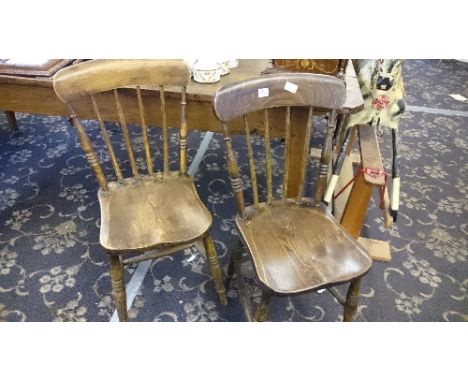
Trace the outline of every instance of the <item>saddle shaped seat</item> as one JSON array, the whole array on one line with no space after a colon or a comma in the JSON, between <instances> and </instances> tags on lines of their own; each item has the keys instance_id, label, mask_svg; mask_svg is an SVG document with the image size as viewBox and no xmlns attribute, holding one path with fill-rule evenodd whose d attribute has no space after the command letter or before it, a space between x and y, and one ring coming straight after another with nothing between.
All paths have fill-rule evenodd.
<instances>
[{"instance_id":1,"label":"saddle shaped seat","mask_svg":"<svg viewBox=\"0 0 468 382\"><path fill-rule=\"evenodd\" d=\"M262 283L277 293L300 293L331 285L349 281L367 272L372 262L365 250L344 230L340 227L338 223L323 204L314 205L304 201L299 205L291 201L286 204L268 205L262 203L260 211L248 206L246 210L246 218L236 218L237 225L253 259L257 274Z\"/></svg>"},{"instance_id":2,"label":"saddle shaped seat","mask_svg":"<svg viewBox=\"0 0 468 382\"><path fill-rule=\"evenodd\" d=\"M165 247L193 241L201 237L210 227L212 223L212 216L199 198L192 178L187 175L180 175L177 171L165 176L157 175L126 179L122 182L109 182L109 191L99 190L98 194L101 210L101 222L100 241L102 246L110 251L131 250L145 250L159 246Z\"/></svg>"}]
</instances>

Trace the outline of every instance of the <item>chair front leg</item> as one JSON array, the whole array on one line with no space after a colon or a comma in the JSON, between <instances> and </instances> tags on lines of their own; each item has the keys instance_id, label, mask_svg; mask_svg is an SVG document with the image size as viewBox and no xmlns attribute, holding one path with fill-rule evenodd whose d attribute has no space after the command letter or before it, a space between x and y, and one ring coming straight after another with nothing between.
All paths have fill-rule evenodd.
<instances>
[{"instance_id":1,"label":"chair front leg","mask_svg":"<svg viewBox=\"0 0 468 382\"><path fill-rule=\"evenodd\" d=\"M120 260L119 255L110 255L111 266L110 273L111 277L112 291L115 304L117 309L118 315L120 321L127 321L126 296L124 274L123 264Z\"/></svg>"},{"instance_id":2,"label":"chair front leg","mask_svg":"<svg viewBox=\"0 0 468 382\"><path fill-rule=\"evenodd\" d=\"M361 276L351 281L347 294L344 308L344 312L343 321L348 322L352 321L357 309L358 304L358 300L360 292Z\"/></svg>"},{"instance_id":3,"label":"chair front leg","mask_svg":"<svg viewBox=\"0 0 468 382\"><path fill-rule=\"evenodd\" d=\"M213 241L210 235L206 234L203 238L204 245L207 256L208 262L214 282L216 291L217 291L220 302L224 305L227 305L227 298L222 276L222 272L217 254L214 245Z\"/></svg>"},{"instance_id":4,"label":"chair front leg","mask_svg":"<svg viewBox=\"0 0 468 382\"><path fill-rule=\"evenodd\" d=\"M261 296L261 300L259 305L255 313L255 321L262 322L267 321L268 319L268 310L270 301L272 294L270 291L263 291Z\"/></svg>"}]
</instances>

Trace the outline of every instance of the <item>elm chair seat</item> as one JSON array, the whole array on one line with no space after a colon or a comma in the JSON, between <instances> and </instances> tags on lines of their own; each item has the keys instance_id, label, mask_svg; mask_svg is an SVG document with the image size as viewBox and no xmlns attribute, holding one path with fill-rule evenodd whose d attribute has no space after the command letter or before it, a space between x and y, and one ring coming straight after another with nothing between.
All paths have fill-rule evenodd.
<instances>
[{"instance_id":1,"label":"elm chair seat","mask_svg":"<svg viewBox=\"0 0 468 382\"><path fill-rule=\"evenodd\" d=\"M335 219L326 209L324 205L312 206L308 203L298 204L291 204L266 207L263 211L254 213L252 218L237 219L237 225L242 237L248 248L253 260L257 274L261 282L277 293L298 293L325 287L331 285L349 281L367 272L371 265L371 260L367 254L355 240L341 228Z\"/></svg>"},{"instance_id":2,"label":"elm chair seat","mask_svg":"<svg viewBox=\"0 0 468 382\"><path fill-rule=\"evenodd\" d=\"M175 245L193 241L201 237L210 228L212 221L211 215L198 196L192 178L188 176L180 176L177 172L165 177L150 176L138 179L127 179L124 185L115 182L109 184L109 191L100 190L98 194L101 210L101 222L100 241L102 246L110 251L129 250L146 250L153 247Z\"/></svg>"}]
</instances>

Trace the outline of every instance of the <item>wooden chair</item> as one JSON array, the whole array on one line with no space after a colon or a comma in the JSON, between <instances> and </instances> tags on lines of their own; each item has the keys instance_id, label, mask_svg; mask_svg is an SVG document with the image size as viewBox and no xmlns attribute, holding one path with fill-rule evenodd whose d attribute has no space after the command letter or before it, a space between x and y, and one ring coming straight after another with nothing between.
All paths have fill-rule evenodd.
<instances>
[{"instance_id":1,"label":"wooden chair","mask_svg":"<svg viewBox=\"0 0 468 382\"><path fill-rule=\"evenodd\" d=\"M112 289L120 321L127 320L125 283L123 268L125 264L136 262L171 254L193 245L199 240L203 241L216 290L222 304L227 303L220 265L209 231L212 221L212 216L197 195L192 177L187 174L187 154L186 87L190 79L189 69L182 60L94 60L63 69L54 76L54 88L58 97L67 105L72 123L76 130L82 147L99 183L98 197L101 210L100 242L110 256ZM99 123L101 134L118 181L107 181L89 136L80 122L76 110L82 97L90 97ZM148 137L147 112L158 105L148 103L142 85L158 85L160 96L159 103L162 120L163 156L162 171L155 171ZM169 137L166 114L165 94L168 86L177 87L181 92L171 92L170 97L179 96L181 113L179 136L179 171L169 171ZM124 142L127 150L132 176L125 178L104 124L102 110L118 112ZM133 105L138 108L147 171L144 175L139 172L124 111L124 105ZM102 100L102 109L97 105Z\"/></svg>"},{"instance_id":2,"label":"wooden chair","mask_svg":"<svg viewBox=\"0 0 468 382\"><path fill-rule=\"evenodd\" d=\"M240 235L252 258L257 275L263 286L261 301L253 318L258 321L266 320L269 301L272 295L280 296L300 294L327 287L344 306L344 321L351 321L356 310L361 276L367 272L371 265L371 259L364 249L340 226L322 201L325 193L329 163L332 153L332 142L335 131L337 110L341 108L345 99L345 85L342 79L329 76L305 73L280 73L264 75L254 79L224 86L217 91L214 100L214 109L222 124L227 155L228 169L238 210L236 222ZM298 193L294 198L288 197L288 171L290 158L294 150L302 150L307 159L312 132L313 108L330 110L314 198L304 197L304 183L300 185ZM272 163L268 115L272 108L284 108L285 122L285 146L282 196L274 200L272 188ZM239 168L233 150L227 122L240 117L244 118L246 143L253 197L253 205L245 206ZM251 134L258 134L249 126L247 114L263 112L265 157L266 201L260 201L251 140ZM304 147L291 147L291 112L294 107L308 107L308 119ZM239 265L240 253L232 257L228 272L230 277L235 270L238 279L241 301L248 320L253 316L242 279ZM351 281L345 302L331 286ZM306 158L301 167L302 174L306 174L308 163ZM343 155L347 145L343 143L339 157ZM338 173L335 165L334 174Z\"/></svg>"}]
</instances>

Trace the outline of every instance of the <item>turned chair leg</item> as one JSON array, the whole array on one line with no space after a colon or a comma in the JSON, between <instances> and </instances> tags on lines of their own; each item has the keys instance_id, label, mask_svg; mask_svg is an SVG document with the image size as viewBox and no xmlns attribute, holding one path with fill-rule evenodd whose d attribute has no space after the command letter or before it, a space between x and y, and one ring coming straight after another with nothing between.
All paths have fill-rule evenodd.
<instances>
[{"instance_id":1,"label":"turned chair leg","mask_svg":"<svg viewBox=\"0 0 468 382\"><path fill-rule=\"evenodd\" d=\"M255 313L255 321L262 322L267 321L268 319L268 311L270 300L272 295L270 291L263 291L261 296L261 300L258 307Z\"/></svg>"},{"instance_id":2,"label":"turned chair leg","mask_svg":"<svg viewBox=\"0 0 468 382\"><path fill-rule=\"evenodd\" d=\"M352 321L357 309L358 301L359 296L360 292L361 276L359 278L352 280L347 293L346 300L344 308L344 312L343 321L348 322Z\"/></svg>"},{"instance_id":3,"label":"turned chair leg","mask_svg":"<svg viewBox=\"0 0 468 382\"><path fill-rule=\"evenodd\" d=\"M115 304L117 309L118 315L120 321L127 321L126 296L123 264L120 260L119 255L110 255L111 267L110 273L111 277L112 291Z\"/></svg>"},{"instance_id":4,"label":"turned chair leg","mask_svg":"<svg viewBox=\"0 0 468 382\"><path fill-rule=\"evenodd\" d=\"M217 254L214 245L211 235L207 234L203 237L203 241L207 256L208 262L214 282L216 291L217 291L221 304L227 305L227 298L225 288L222 277L222 272Z\"/></svg>"}]
</instances>

